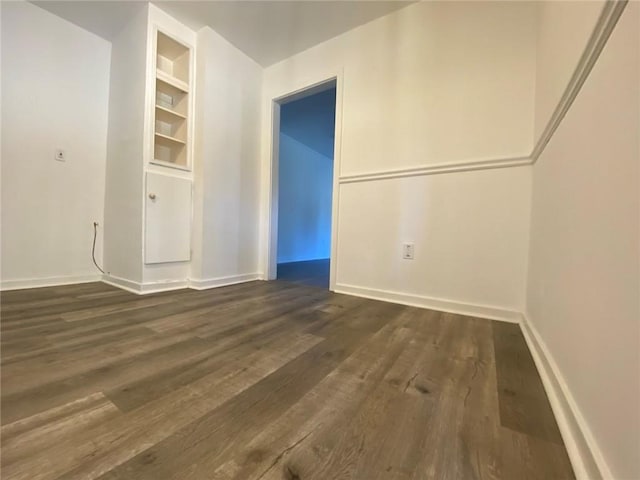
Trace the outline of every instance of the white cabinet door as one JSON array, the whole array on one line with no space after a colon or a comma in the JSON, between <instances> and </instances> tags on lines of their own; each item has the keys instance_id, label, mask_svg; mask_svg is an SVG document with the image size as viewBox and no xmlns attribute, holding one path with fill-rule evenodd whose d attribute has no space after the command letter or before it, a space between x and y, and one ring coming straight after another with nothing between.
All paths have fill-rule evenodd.
<instances>
[{"instance_id":1,"label":"white cabinet door","mask_svg":"<svg viewBox=\"0 0 640 480\"><path fill-rule=\"evenodd\" d=\"M146 176L146 209L145 232L145 264L185 261L190 261L191 244L192 182L186 179L148 172Z\"/></svg>"}]
</instances>

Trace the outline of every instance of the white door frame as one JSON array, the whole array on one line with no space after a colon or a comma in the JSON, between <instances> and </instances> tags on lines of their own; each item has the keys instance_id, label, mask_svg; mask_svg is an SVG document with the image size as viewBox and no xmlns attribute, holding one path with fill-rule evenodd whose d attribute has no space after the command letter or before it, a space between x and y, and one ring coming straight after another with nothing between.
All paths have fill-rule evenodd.
<instances>
[{"instance_id":1,"label":"white door frame","mask_svg":"<svg viewBox=\"0 0 640 480\"><path fill-rule=\"evenodd\" d=\"M330 267L329 290L334 291L336 283L339 195L339 184L341 157L342 107L342 75L337 73L298 89L272 99L271 130L270 191L268 202L268 222L266 279L271 280L276 279L277 275L278 216L279 164L280 105L284 103L303 98L328 89L335 85L336 90L334 151L333 166L332 207L331 232Z\"/></svg>"}]
</instances>

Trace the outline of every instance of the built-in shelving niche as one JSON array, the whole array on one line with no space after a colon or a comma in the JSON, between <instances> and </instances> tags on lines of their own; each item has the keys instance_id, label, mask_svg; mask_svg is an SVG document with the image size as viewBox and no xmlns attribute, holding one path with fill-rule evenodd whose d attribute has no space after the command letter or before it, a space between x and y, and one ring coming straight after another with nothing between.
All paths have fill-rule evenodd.
<instances>
[{"instance_id":1,"label":"built-in shelving niche","mask_svg":"<svg viewBox=\"0 0 640 480\"><path fill-rule=\"evenodd\" d=\"M190 48L158 31L157 35L156 76L156 93L154 143L154 163L186 169L190 169L188 151L189 127L188 123L189 109L189 98Z\"/></svg>"}]
</instances>

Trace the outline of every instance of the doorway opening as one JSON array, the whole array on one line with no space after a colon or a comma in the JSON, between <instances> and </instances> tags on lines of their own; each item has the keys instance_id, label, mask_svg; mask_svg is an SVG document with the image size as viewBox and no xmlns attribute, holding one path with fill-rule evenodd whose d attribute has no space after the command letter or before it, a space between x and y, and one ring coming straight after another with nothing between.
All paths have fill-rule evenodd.
<instances>
[{"instance_id":1,"label":"doorway opening","mask_svg":"<svg viewBox=\"0 0 640 480\"><path fill-rule=\"evenodd\" d=\"M278 175L273 183L277 190L273 192L277 205L277 232L275 241L276 279L330 289L333 207L335 172L336 79L278 100L279 115L274 115L274 149L274 175Z\"/></svg>"}]
</instances>

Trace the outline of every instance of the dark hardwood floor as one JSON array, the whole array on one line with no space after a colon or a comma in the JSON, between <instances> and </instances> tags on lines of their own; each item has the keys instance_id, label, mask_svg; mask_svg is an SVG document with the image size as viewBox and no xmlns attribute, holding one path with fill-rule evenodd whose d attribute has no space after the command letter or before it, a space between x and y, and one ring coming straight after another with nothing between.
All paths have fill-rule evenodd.
<instances>
[{"instance_id":1,"label":"dark hardwood floor","mask_svg":"<svg viewBox=\"0 0 640 480\"><path fill-rule=\"evenodd\" d=\"M318 260L303 261L297 262L281 263L277 265L277 276L278 280L301 284L311 286L321 287L327 289L329 288L330 259L320 259Z\"/></svg>"},{"instance_id":2,"label":"dark hardwood floor","mask_svg":"<svg viewBox=\"0 0 640 480\"><path fill-rule=\"evenodd\" d=\"M2 293L2 397L2 479L131 479L139 480L252 479L322 480L345 479L573 479L571 467L539 377L518 326L334 294L323 289L276 281L251 283L204 291L183 290L140 297L100 283L7 292Z\"/></svg>"}]
</instances>

